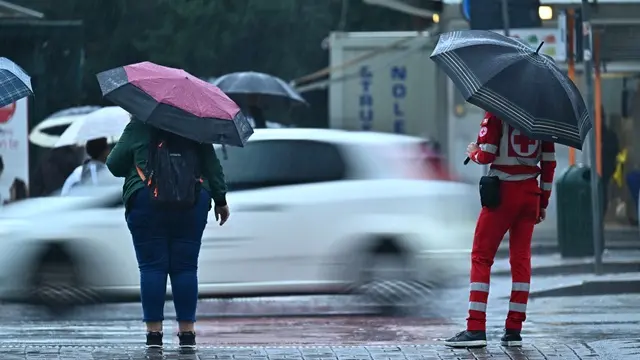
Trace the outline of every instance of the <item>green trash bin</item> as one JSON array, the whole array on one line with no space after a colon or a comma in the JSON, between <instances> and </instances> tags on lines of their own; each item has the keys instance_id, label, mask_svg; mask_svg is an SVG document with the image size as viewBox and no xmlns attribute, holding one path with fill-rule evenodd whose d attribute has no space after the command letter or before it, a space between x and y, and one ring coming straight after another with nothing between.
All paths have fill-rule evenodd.
<instances>
[{"instance_id":1,"label":"green trash bin","mask_svg":"<svg viewBox=\"0 0 640 360\"><path fill-rule=\"evenodd\" d=\"M592 212L590 167L582 164L570 166L556 178L556 183L557 221L558 243L560 253L563 258L594 256ZM598 180L598 186L602 192L602 181Z\"/></svg>"}]
</instances>

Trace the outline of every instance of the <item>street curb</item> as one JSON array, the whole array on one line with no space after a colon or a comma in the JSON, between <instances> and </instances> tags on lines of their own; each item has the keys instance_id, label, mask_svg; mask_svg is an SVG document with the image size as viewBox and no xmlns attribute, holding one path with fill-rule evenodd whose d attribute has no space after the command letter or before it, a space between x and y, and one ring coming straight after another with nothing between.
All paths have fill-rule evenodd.
<instances>
[{"instance_id":1,"label":"street curb","mask_svg":"<svg viewBox=\"0 0 640 360\"><path fill-rule=\"evenodd\" d=\"M556 241L541 241L537 243L534 238L531 250L531 255L550 255L559 253L559 247ZM618 251L635 251L640 250L640 240L638 241L629 241L611 242L605 245L605 250ZM500 259L505 259L509 257L508 239L505 239L499 248L495 258Z\"/></svg>"},{"instance_id":2,"label":"street curb","mask_svg":"<svg viewBox=\"0 0 640 360\"><path fill-rule=\"evenodd\" d=\"M587 262L583 263L578 263L562 264L547 266L532 267L532 276L548 276L569 275L590 274L594 272L594 266L593 262ZM631 261L604 261L602 265L602 274L616 274L640 272L640 260L635 260ZM511 273L509 269L493 271L491 275L500 276L511 276Z\"/></svg>"},{"instance_id":3,"label":"street curb","mask_svg":"<svg viewBox=\"0 0 640 360\"><path fill-rule=\"evenodd\" d=\"M536 298L555 297L588 296L610 295L631 294L640 293L640 280L588 280L577 284L561 286L554 288L529 292L529 298L532 299Z\"/></svg>"}]
</instances>

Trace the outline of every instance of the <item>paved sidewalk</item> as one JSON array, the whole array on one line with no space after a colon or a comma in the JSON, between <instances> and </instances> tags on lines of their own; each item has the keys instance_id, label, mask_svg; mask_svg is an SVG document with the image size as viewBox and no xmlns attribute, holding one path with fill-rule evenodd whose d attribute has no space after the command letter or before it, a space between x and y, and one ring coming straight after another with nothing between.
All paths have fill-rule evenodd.
<instances>
[{"instance_id":1,"label":"paved sidewalk","mask_svg":"<svg viewBox=\"0 0 640 360\"><path fill-rule=\"evenodd\" d=\"M605 340L589 343L589 347L595 350L599 357L605 359L640 359L640 337L635 339L627 339Z\"/></svg>"},{"instance_id":2,"label":"paved sidewalk","mask_svg":"<svg viewBox=\"0 0 640 360\"><path fill-rule=\"evenodd\" d=\"M563 258L558 254L532 256L532 276L552 276L563 275L590 274L594 272L594 268L593 257L575 258ZM603 274L614 274L640 272L640 251L636 250L616 251L608 250L603 255ZM497 259L492 268L492 275L501 276L511 276L509 259Z\"/></svg>"},{"instance_id":3,"label":"paved sidewalk","mask_svg":"<svg viewBox=\"0 0 640 360\"><path fill-rule=\"evenodd\" d=\"M423 346L362 346L350 347L328 346L290 347L220 347L204 346L195 352L180 352L173 347L164 351L164 353L147 351L141 347L131 347L105 346L99 347L77 346L0 346L0 357L4 360L42 359L53 360L116 360L125 359L132 360L143 359L153 360L157 359L170 360L174 359L187 360L342 360L458 360L468 359L515 360L536 360L560 358L564 360L591 359L600 359L595 350L587 345L578 343L570 345L557 343L526 344L523 348L505 348L495 345L491 345L483 349L449 349L442 346L429 345ZM621 354L608 354L613 359Z\"/></svg>"},{"instance_id":4,"label":"paved sidewalk","mask_svg":"<svg viewBox=\"0 0 640 360\"><path fill-rule=\"evenodd\" d=\"M608 225L605 228L605 249L615 251L640 250L640 241L638 227L630 226ZM555 226L545 228L535 229L532 242L532 253L535 255L543 255L554 254L559 252L557 236L558 236L557 230ZM508 233L500 247L497 256L499 258L508 258Z\"/></svg>"}]
</instances>

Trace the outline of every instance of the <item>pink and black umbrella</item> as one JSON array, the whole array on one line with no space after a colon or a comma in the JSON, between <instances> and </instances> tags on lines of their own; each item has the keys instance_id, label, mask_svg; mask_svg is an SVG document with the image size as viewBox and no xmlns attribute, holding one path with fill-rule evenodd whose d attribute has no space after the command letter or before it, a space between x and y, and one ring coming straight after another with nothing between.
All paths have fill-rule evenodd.
<instances>
[{"instance_id":1,"label":"pink and black umbrella","mask_svg":"<svg viewBox=\"0 0 640 360\"><path fill-rule=\"evenodd\" d=\"M222 92L219 88L192 75L183 70L161 66L148 61L116 68L97 74L103 96L132 114L138 119L150 125L202 143L212 143L243 147L253 132L252 127L235 102Z\"/></svg>"}]
</instances>

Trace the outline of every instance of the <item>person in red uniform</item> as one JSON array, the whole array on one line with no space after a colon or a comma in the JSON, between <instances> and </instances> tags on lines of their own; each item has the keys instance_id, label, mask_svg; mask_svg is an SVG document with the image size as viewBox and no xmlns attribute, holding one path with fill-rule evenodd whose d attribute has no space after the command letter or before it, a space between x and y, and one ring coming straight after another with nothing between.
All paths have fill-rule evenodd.
<instances>
[{"instance_id":1,"label":"person in red uniform","mask_svg":"<svg viewBox=\"0 0 640 360\"><path fill-rule=\"evenodd\" d=\"M466 330L445 341L445 345L452 347L486 347L486 313L490 284L490 271L499 246L505 234L509 231L509 245L512 280L512 288L505 328L505 333L501 340L502 346L521 346L522 340L520 333L526 317L526 310L530 286L531 268L531 240L534 226L544 220L551 193L556 164L554 143L533 140L490 113L485 113L476 142L469 145L467 151L469 158L477 164L491 164L487 177L497 181L496 193L499 194L499 203L493 207L483 206L477 221L471 257L470 292L467 325ZM540 175L540 183L536 180Z\"/></svg>"}]
</instances>

